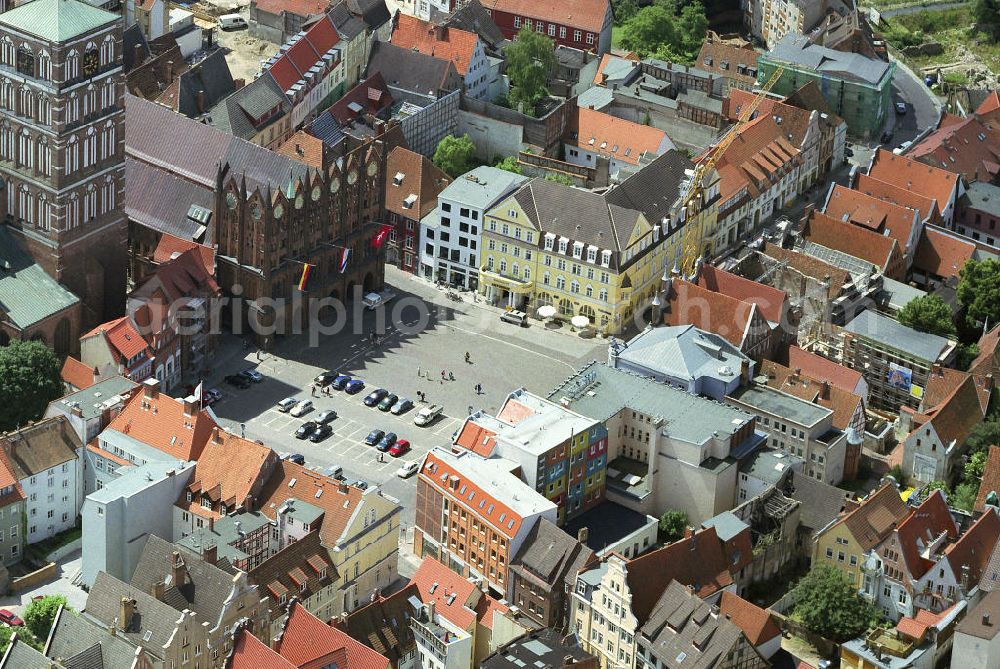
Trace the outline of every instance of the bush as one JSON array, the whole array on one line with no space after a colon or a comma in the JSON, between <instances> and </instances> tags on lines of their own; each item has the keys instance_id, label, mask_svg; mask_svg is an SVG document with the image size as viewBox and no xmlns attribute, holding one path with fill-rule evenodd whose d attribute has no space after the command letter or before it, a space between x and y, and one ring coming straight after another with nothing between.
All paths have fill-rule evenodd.
<instances>
[{"instance_id":1,"label":"bush","mask_svg":"<svg viewBox=\"0 0 1000 669\"><path fill-rule=\"evenodd\" d=\"M50 630L60 606L66 607L67 599L61 595L49 595L36 600L32 600L24 612L23 619L28 630L38 639L47 639Z\"/></svg>"}]
</instances>

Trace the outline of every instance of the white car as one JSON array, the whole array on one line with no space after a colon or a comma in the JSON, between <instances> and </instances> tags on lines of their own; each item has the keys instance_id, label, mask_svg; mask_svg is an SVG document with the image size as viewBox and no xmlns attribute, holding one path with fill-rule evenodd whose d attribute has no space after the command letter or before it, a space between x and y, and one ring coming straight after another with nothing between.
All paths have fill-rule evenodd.
<instances>
[{"instance_id":1,"label":"white car","mask_svg":"<svg viewBox=\"0 0 1000 669\"><path fill-rule=\"evenodd\" d=\"M278 402L277 407L278 410L284 413L288 413L290 411L299 404L299 400L294 397L288 397Z\"/></svg>"},{"instance_id":2,"label":"white car","mask_svg":"<svg viewBox=\"0 0 1000 669\"><path fill-rule=\"evenodd\" d=\"M419 463L415 462L406 462L397 469L396 474L399 478L407 478L415 474L419 468Z\"/></svg>"},{"instance_id":3,"label":"white car","mask_svg":"<svg viewBox=\"0 0 1000 669\"><path fill-rule=\"evenodd\" d=\"M309 400L302 400L291 409L290 414L295 417L301 417L313 409L313 403Z\"/></svg>"},{"instance_id":4,"label":"white car","mask_svg":"<svg viewBox=\"0 0 1000 669\"><path fill-rule=\"evenodd\" d=\"M442 412L442 407L436 404L432 404L420 409L413 419L414 424L418 426L427 426L437 418Z\"/></svg>"}]
</instances>

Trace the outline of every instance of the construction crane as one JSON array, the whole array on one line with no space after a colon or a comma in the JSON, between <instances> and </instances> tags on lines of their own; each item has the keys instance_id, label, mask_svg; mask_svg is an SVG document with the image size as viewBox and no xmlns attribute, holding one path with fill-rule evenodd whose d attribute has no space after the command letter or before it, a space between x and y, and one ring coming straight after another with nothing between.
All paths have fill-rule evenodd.
<instances>
[{"instance_id":1,"label":"construction crane","mask_svg":"<svg viewBox=\"0 0 1000 669\"><path fill-rule=\"evenodd\" d=\"M760 104L783 73L784 67L778 66L771 76L759 89L755 97L740 114L737 121L723 137L696 166L693 172L688 190L681 203L679 209L685 217L685 226L680 269L684 277L692 277L695 273L697 262L701 252L701 235L700 226L694 224L693 220L697 213L692 205L702 197L702 181L715 167L725 151L736 138L743 127L749 123Z\"/></svg>"}]
</instances>

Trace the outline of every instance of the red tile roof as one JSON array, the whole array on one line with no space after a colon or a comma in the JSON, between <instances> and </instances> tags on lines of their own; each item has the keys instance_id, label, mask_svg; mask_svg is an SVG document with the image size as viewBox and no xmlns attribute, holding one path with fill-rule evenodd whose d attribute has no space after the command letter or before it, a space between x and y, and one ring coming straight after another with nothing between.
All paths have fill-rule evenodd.
<instances>
[{"instance_id":1,"label":"red tile roof","mask_svg":"<svg viewBox=\"0 0 1000 669\"><path fill-rule=\"evenodd\" d=\"M720 190L722 202L726 202L743 189L747 189L751 197L755 197L770 188L773 181L784 177L790 167L799 160L800 151L785 138L786 134L771 115L761 115L741 128L736 137L719 158L717 165L720 178Z\"/></svg>"},{"instance_id":2,"label":"red tile roof","mask_svg":"<svg viewBox=\"0 0 1000 669\"><path fill-rule=\"evenodd\" d=\"M913 268L934 276L945 278L958 277L960 271L973 256L976 250L975 244L941 228L926 226L919 242L913 264Z\"/></svg>"},{"instance_id":3,"label":"red tile roof","mask_svg":"<svg viewBox=\"0 0 1000 669\"><path fill-rule=\"evenodd\" d=\"M299 669L296 665L281 656L258 639L246 629L242 629L237 636L229 662L226 666L227 669Z\"/></svg>"},{"instance_id":4,"label":"red tile roof","mask_svg":"<svg viewBox=\"0 0 1000 669\"><path fill-rule=\"evenodd\" d=\"M327 110L337 123L344 125L358 117L359 113L349 108L352 103L359 105L363 108L359 115L376 113L392 105L393 100L381 72L376 72L347 92L331 106Z\"/></svg>"},{"instance_id":5,"label":"red tile roof","mask_svg":"<svg viewBox=\"0 0 1000 669\"><path fill-rule=\"evenodd\" d=\"M990 492L995 491L1000 495L1000 446L992 445L989 450L981 481L979 490L974 508L975 511L982 511L985 506L985 501L987 496Z\"/></svg>"},{"instance_id":6,"label":"red tile roof","mask_svg":"<svg viewBox=\"0 0 1000 669\"><path fill-rule=\"evenodd\" d=\"M284 658L300 669L316 669L330 665L352 669L388 669L389 660L368 647L356 641L342 631L327 625L310 613L299 602L295 602L290 608L287 620L279 640L276 645L276 651Z\"/></svg>"},{"instance_id":7,"label":"red tile roof","mask_svg":"<svg viewBox=\"0 0 1000 669\"><path fill-rule=\"evenodd\" d=\"M453 180L427 157L402 147L395 147L390 152L386 160L385 201L385 209L405 219L420 221L437 206L437 197Z\"/></svg>"},{"instance_id":8,"label":"red tile roof","mask_svg":"<svg viewBox=\"0 0 1000 669\"><path fill-rule=\"evenodd\" d=\"M488 628L492 628L494 613L507 613L510 609L480 590L472 583L433 558L426 557L409 583L417 587L420 600L425 604L435 602L435 611L461 629L471 631L474 622L478 622Z\"/></svg>"},{"instance_id":9,"label":"red tile roof","mask_svg":"<svg viewBox=\"0 0 1000 669\"><path fill-rule=\"evenodd\" d=\"M1000 517L993 510L982 514L970 528L954 543L945 548L945 557L948 561L954 574L958 579L963 577L963 568L968 568L969 584L979 583L988 565L994 548L1000 536Z\"/></svg>"},{"instance_id":10,"label":"red tile roof","mask_svg":"<svg viewBox=\"0 0 1000 669\"><path fill-rule=\"evenodd\" d=\"M534 409L523 403L508 396L497 416L499 420L515 425L532 416L536 413Z\"/></svg>"},{"instance_id":11,"label":"red tile roof","mask_svg":"<svg viewBox=\"0 0 1000 669\"><path fill-rule=\"evenodd\" d=\"M632 597L632 612L636 617L640 626L645 623L657 601L671 581L675 580L684 585L693 587L700 598L704 599L730 586L733 582L723 544L712 526L694 533L690 536L658 549L646 553L627 562L627 581Z\"/></svg>"},{"instance_id":12,"label":"red tile roof","mask_svg":"<svg viewBox=\"0 0 1000 669\"><path fill-rule=\"evenodd\" d=\"M196 250L201 258L202 264L209 275L214 275L215 257L214 248L189 241L164 233L161 237L153 256L154 262L160 264L165 263L187 251L192 249Z\"/></svg>"},{"instance_id":13,"label":"red tile roof","mask_svg":"<svg viewBox=\"0 0 1000 669\"><path fill-rule=\"evenodd\" d=\"M183 401L171 397L161 392L153 393L153 397L147 397L148 388L143 388L130 399L121 413L107 427L160 450L175 458L183 460L196 460L201 456L214 428L218 427L207 410L196 410L193 415L186 415Z\"/></svg>"},{"instance_id":14,"label":"red tile roof","mask_svg":"<svg viewBox=\"0 0 1000 669\"><path fill-rule=\"evenodd\" d=\"M567 143L621 162L637 165L642 155L657 156L674 147L665 131L649 126L640 124L592 109L582 107L577 109L577 113L570 117L566 130Z\"/></svg>"},{"instance_id":15,"label":"red tile roof","mask_svg":"<svg viewBox=\"0 0 1000 669\"><path fill-rule=\"evenodd\" d=\"M803 374L816 379L827 380L833 385L843 390L854 393L863 378L861 372L853 370L821 356L793 345L788 348L788 367L801 370Z\"/></svg>"},{"instance_id":16,"label":"red tile roof","mask_svg":"<svg viewBox=\"0 0 1000 669\"><path fill-rule=\"evenodd\" d=\"M831 217L842 221L846 221L894 238L905 253L908 247L916 244L916 238L911 243L910 238L919 221L914 210L836 184L831 192L827 201L824 213Z\"/></svg>"},{"instance_id":17,"label":"red tile roof","mask_svg":"<svg viewBox=\"0 0 1000 669\"><path fill-rule=\"evenodd\" d=\"M390 41L395 45L452 62L459 73L465 77L475 53L479 41L478 34L452 27L437 26L433 23L399 12L395 16L396 21Z\"/></svg>"},{"instance_id":18,"label":"red tile roof","mask_svg":"<svg viewBox=\"0 0 1000 669\"><path fill-rule=\"evenodd\" d=\"M741 45L714 39L711 32L703 44L695 62L696 68L749 85L756 83L758 53L748 42ZM743 72L738 71L743 65Z\"/></svg>"},{"instance_id":19,"label":"red tile roof","mask_svg":"<svg viewBox=\"0 0 1000 669\"><path fill-rule=\"evenodd\" d=\"M327 68L325 57L328 52L339 43L339 36L329 18L325 16L317 21L282 54L268 69L275 81L283 91L287 92L299 81L305 79L306 74L318 63L323 69ZM294 12L286 6L286 11ZM297 1L305 0L292 0L292 4Z\"/></svg>"},{"instance_id":20,"label":"red tile roof","mask_svg":"<svg viewBox=\"0 0 1000 669\"><path fill-rule=\"evenodd\" d=\"M17 501L27 499L19 482L15 471L7 453L4 448L0 448L0 490L8 487L12 488L11 492L0 497L0 508Z\"/></svg>"},{"instance_id":21,"label":"red tile roof","mask_svg":"<svg viewBox=\"0 0 1000 669\"><path fill-rule=\"evenodd\" d=\"M854 185L854 189L873 197L918 211L920 221L928 220L932 223L937 223L940 219L940 211L935 201L925 195L885 182L862 173L858 173Z\"/></svg>"},{"instance_id":22,"label":"red tile roof","mask_svg":"<svg viewBox=\"0 0 1000 669\"><path fill-rule=\"evenodd\" d=\"M610 0L549 0L545 2L538 2L534 0L486 0L483 4L488 10L505 12L511 15L535 19L592 32L599 35L611 10Z\"/></svg>"},{"instance_id":23,"label":"red tile roof","mask_svg":"<svg viewBox=\"0 0 1000 669\"><path fill-rule=\"evenodd\" d=\"M972 428L983 420L979 391L976 381L973 377L968 376L959 385L948 398L932 409L929 420L942 442L947 445L954 441L959 448L964 442Z\"/></svg>"},{"instance_id":24,"label":"red tile roof","mask_svg":"<svg viewBox=\"0 0 1000 669\"><path fill-rule=\"evenodd\" d=\"M757 306L708 289L679 278L673 280L664 318L667 325L679 325L692 324L701 329L718 334L737 347L741 347Z\"/></svg>"},{"instance_id":25,"label":"red tile roof","mask_svg":"<svg viewBox=\"0 0 1000 669\"><path fill-rule=\"evenodd\" d=\"M721 615L726 616L743 631L753 646L758 646L780 635L780 629L770 614L765 610L729 591L723 591L719 605Z\"/></svg>"},{"instance_id":26,"label":"red tile roof","mask_svg":"<svg viewBox=\"0 0 1000 669\"><path fill-rule=\"evenodd\" d=\"M483 457L490 457L496 444L496 433L489 429L479 425L470 419L467 419L455 441L455 444L461 447L474 452Z\"/></svg>"},{"instance_id":27,"label":"red tile roof","mask_svg":"<svg viewBox=\"0 0 1000 669\"><path fill-rule=\"evenodd\" d=\"M957 174L916 161L904 156L898 156L889 151L878 149L868 174L873 177L885 182L920 193L935 200L939 208L943 210L950 203L957 186Z\"/></svg>"},{"instance_id":28,"label":"red tile roof","mask_svg":"<svg viewBox=\"0 0 1000 669\"><path fill-rule=\"evenodd\" d=\"M940 490L936 490L928 496L912 514L898 525L896 532L903 559L911 577L915 580L921 578L934 563L932 559L926 559L921 555L922 547L930 544L943 533L947 533L949 540L954 540L958 535L958 529L951 515L944 497Z\"/></svg>"},{"instance_id":29,"label":"red tile roof","mask_svg":"<svg viewBox=\"0 0 1000 669\"><path fill-rule=\"evenodd\" d=\"M289 499L298 499L323 509L324 513L320 533L324 546L330 548L337 545L350 520L363 502L363 492L355 486L346 484L286 460L279 460L261 492L257 509L274 521L278 509Z\"/></svg>"},{"instance_id":30,"label":"red tile roof","mask_svg":"<svg viewBox=\"0 0 1000 669\"><path fill-rule=\"evenodd\" d=\"M276 152L303 163L317 169L323 169L325 164L324 157L326 147L321 139L308 134L305 130L300 130L278 147Z\"/></svg>"},{"instance_id":31,"label":"red tile roof","mask_svg":"<svg viewBox=\"0 0 1000 669\"><path fill-rule=\"evenodd\" d=\"M255 0L255 4L258 11L269 13L275 15L279 15L283 12L303 17L312 15L325 13L330 4L327 0Z\"/></svg>"},{"instance_id":32,"label":"red tile roof","mask_svg":"<svg viewBox=\"0 0 1000 669\"><path fill-rule=\"evenodd\" d=\"M836 219L818 211L813 211L803 231L803 238L807 241L853 256L871 263L894 278L894 269L903 253L896 240L891 237L884 236L874 231Z\"/></svg>"},{"instance_id":33,"label":"red tile roof","mask_svg":"<svg viewBox=\"0 0 1000 669\"><path fill-rule=\"evenodd\" d=\"M872 492L854 509L830 526L831 529L843 524L865 552L880 544L902 522L911 514L911 510L903 502L895 485L887 483L876 491Z\"/></svg>"},{"instance_id":34,"label":"red tile roof","mask_svg":"<svg viewBox=\"0 0 1000 669\"><path fill-rule=\"evenodd\" d=\"M907 155L927 164L960 174L970 181L991 181L1000 171L1000 130L997 126L1000 114L995 110L984 114L974 113L957 123L940 127L910 149Z\"/></svg>"},{"instance_id":35,"label":"red tile roof","mask_svg":"<svg viewBox=\"0 0 1000 669\"><path fill-rule=\"evenodd\" d=\"M921 640L926 632L928 626L912 618L903 616L900 620L896 627L898 632L916 640Z\"/></svg>"},{"instance_id":36,"label":"red tile roof","mask_svg":"<svg viewBox=\"0 0 1000 669\"><path fill-rule=\"evenodd\" d=\"M969 367L969 372L978 375L994 374L995 379L999 379L996 372L1000 370L1000 357L998 353L1000 349L1000 324L996 324L992 329L981 336L978 343L979 353Z\"/></svg>"},{"instance_id":37,"label":"red tile roof","mask_svg":"<svg viewBox=\"0 0 1000 669\"><path fill-rule=\"evenodd\" d=\"M92 368L71 356L67 356L61 371L61 377L63 381L78 390L83 390L91 386L96 382L100 375L96 368Z\"/></svg>"},{"instance_id":38,"label":"red tile roof","mask_svg":"<svg viewBox=\"0 0 1000 669\"><path fill-rule=\"evenodd\" d=\"M177 505L196 514L219 518L218 502L226 504L228 514L244 507L249 495L257 496L278 459L277 454L268 447L215 428L212 435L198 460L186 490L194 494L192 503L182 499ZM211 510L201 506L199 495L208 497L214 506Z\"/></svg>"},{"instance_id":39,"label":"red tile roof","mask_svg":"<svg viewBox=\"0 0 1000 669\"><path fill-rule=\"evenodd\" d=\"M146 358L153 358L152 349L127 316L125 316L102 324L82 336L80 340L102 335L106 340L114 353L119 357L119 362L123 363L144 353Z\"/></svg>"},{"instance_id":40,"label":"red tile roof","mask_svg":"<svg viewBox=\"0 0 1000 669\"><path fill-rule=\"evenodd\" d=\"M993 90L975 111L978 114L986 114L1000 109L1000 97L997 90Z\"/></svg>"},{"instance_id":41,"label":"red tile roof","mask_svg":"<svg viewBox=\"0 0 1000 669\"><path fill-rule=\"evenodd\" d=\"M787 297L785 291L727 272L710 265L706 265L701 268L698 284L702 287L735 298L742 302L756 304L761 314L769 321L773 323L781 323L784 307Z\"/></svg>"}]
</instances>

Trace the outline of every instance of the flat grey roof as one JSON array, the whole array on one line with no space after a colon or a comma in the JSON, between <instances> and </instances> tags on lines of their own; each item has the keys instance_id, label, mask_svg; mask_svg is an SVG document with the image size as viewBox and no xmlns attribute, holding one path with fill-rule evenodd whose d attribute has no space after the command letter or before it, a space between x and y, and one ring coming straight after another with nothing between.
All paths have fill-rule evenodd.
<instances>
[{"instance_id":1,"label":"flat grey roof","mask_svg":"<svg viewBox=\"0 0 1000 669\"><path fill-rule=\"evenodd\" d=\"M821 75L834 75L847 80L858 80L871 85L879 84L892 67L889 63L881 60L869 58L858 54L838 51L812 43L802 34L788 33L768 52L761 57L772 60L788 63L810 69Z\"/></svg>"},{"instance_id":2,"label":"flat grey roof","mask_svg":"<svg viewBox=\"0 0 1000 669\"><path fill-rule=\"evenodd\" d=\"M481 166L457 178L440 193L438 200L450 200L459 202L475 209L485 209L491 207L497 200L513 190L528 179L528 177L490 166Z\"/></svg>"},{"instance_id":3,"label":"flat grey roof","mask_svg":"<svg viewBox=\"0 0 1000 669\"><path fill-rule=\"evenodd\" d=\"M757 450L749 456L740 462L740 471L744 473L771 484L779 482L789 469L799 463L804 463L803 459L775 449L763 448Z\"/></svg>"},{"instance_id":4,"label":"flat grey roof","mask_svg":"<svg viewBox=\"0 0 1000 669\"><path fill-rule=\"evenodd\" d=\"M936 361L951 343L948 339L934 334L920 332L908 327L889 317L870 310L865 310L848 323L843 330L882 344L888 348L898 350L922 360L932 362Z\"/></svg>"},{"instance_id":5,"label":"flat grey roof","mask_svg":"<svg viewBox=\"0 0 1000 669\"><path fill-rule=\"evenodd\" d=\"M87 420L99 417L103 412L105 403L134 388L138 385L133 381L122 376L114 376L99 382L85 389L67 395L53 402L53 406L59 406L62 410L70 411L75 403L79 403L83 418Z\"/></svg>"},{"instance_id":6,"label":"flat grey roof","mask_svg":"<svg viewBox=\"0 0 1000 669\"><path fill-rule=\"evenodd\" d=\"M750 526L730 511L725 511L701 523L705 527L714 527L720 540L725 541L729 541Z\"/></svg>"},{"instance_id":7,"label":"flat grey roof","mask_svg":"<svg viewBox=\"0 0 1000 669\"><path fill-rule=\"evenodd\" d=\"M806 401L762 384L754 384L739 389L731 395L732 399L761 411L801 425L810 426L814 425L826 417L832 414L832 410Z\"/></svg>"},{"instance_id":8,"label":"flat grey roof","mask_svg":"<svg viewBox=\"0 0 1000 669\"><path fill-rule=\"evenodd\" d=\"M151 462L141 465L124 469L121 475L87 496L88 500L95 502L106 504L123 497L128 497L167 477L168 472L182 473L195 464L180 460L169 461Z\"/></svg>"},{"instance_id":9,"label":"flat grey roof","mask_svg":"<svg viewBox=\"0 0 1000 669\"><path fill-rule=\"evenodd\" d=\"M687 324L676 326L654 328L643 331L624 344L618 353L618 359L670 377L691 380L704 377L720 379L727 383L740 375L743 362L750 360L740 350L722 337Z\"/></svg>"},{"instance_id":10,"label":"flat grey roof","mask_svg":"<svg viewBox=\"0 0 1000 669\"><path fill-rule=\"evenodd\" d=\"M965 196L969 207L981 211L1000 217L1000 187L986 182L974 182L968 186Z\"/></svg>"},{"instance_id":11,"label":"flat grey roof","mask_svg":"<svg viewBox=\"0 0 1000 669\"><path fill-rule=\"evenodd\" d=\"M626 408L664 419L663 431L672 437L690 443L701 444L712 438L715 432L730 436L753 418L750 414L719 402L691 394L651 379L613 368L593 361L548 394L548 399L559 403L565 397L573 411L598 420L604 421Z\"/></svg>"}]
</instances>

